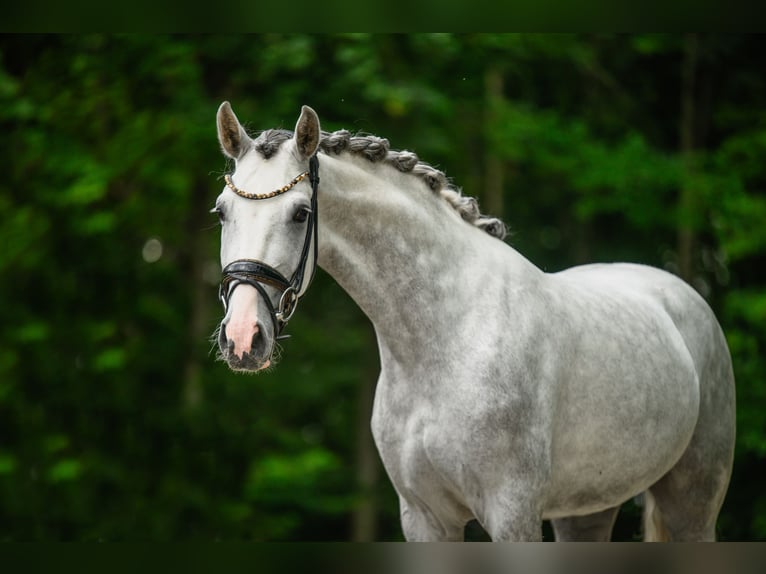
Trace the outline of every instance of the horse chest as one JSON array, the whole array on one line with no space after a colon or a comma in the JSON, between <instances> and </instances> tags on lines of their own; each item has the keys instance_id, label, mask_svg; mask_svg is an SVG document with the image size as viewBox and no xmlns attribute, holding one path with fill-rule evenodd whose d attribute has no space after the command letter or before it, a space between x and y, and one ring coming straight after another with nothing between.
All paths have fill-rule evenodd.
<instances>
[{"instance_id":1,"label":"horse chest","mask_svg":"<svg viewBox=\"0 0 766 574\"><path fill-rule=\"evenodd\" d=\"M420 483L432 485L441 480L458 461L463 446L455 443L448 433L440 432L439 421L443 415L439 408L411 397L407 400L400 399L384 385L379 384L374 406L371 424L374 438L385 467L396 487L416 488ZM452 452L452 460L444 461L445 452Z\"/></svg>"},{"instance_id":2,"label":"horse chest","mask_svg":"<svg viewBox=\"0 0 766 574\"><path fill-rule=\"evenodd\" d=\"M410 391L408 398L395 392L400 385L390 386L380 381L375 400L372 419L372 431L382 460L391 480L398 492L408 498L414 497L432 508L442 508L444 512L460 512L477 501L477 494L483 483L512 473L520 460L517 453L536 449L541 445L528 443L532 435L519 428L518 406L501 401L479 405L469 396L452 396L451 391L445 388L441 389L438 401Z\"/></svg>"},{"instance_id":3,"label":"horse chest","mask_svg":"<svg viewBox=\"0 0 766 574\"><path fill-rule=\"evenodd\" d=\"M384 465L393 485L399 494L409 501L414 501L438 515L467 516L468 501L465 497L461 469L465 468L462 452L464 447L438 431L437 425L425 414L416 411L400 421L401 425L373 424L374 436Z\"/></svg>"}]
</instances>

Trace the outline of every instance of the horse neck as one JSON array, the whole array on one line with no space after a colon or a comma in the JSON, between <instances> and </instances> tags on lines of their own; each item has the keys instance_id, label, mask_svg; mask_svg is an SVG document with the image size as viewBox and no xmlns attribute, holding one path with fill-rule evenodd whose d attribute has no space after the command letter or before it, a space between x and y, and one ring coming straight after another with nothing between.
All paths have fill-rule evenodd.
<instances>
[{"instance_id":1,"label":"horse neck","mask_svg":"<svg viewBox=\"0 0 766 574\"><path fill-rule=\"evenodd\" d=\"M419 353L425 339L432 345L440 345L440 339L453 337L464 315L471 312L476 300L491 283L513 279L508 275L535 272L536 268L502 242L460 219L457 212L416 177L385 166L366 169L359 159L324 157L320 160L319 222L319 263L349 294L373 322L381 347L395 354ZM498 267L503 267L503 273L494 273Z\"/></svg>"}]
</instances>

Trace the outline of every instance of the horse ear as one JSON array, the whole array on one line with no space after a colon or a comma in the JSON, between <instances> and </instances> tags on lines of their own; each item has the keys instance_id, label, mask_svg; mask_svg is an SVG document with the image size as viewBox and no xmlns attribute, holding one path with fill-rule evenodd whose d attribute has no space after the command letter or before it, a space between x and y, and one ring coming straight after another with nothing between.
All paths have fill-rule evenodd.
<instances>
[{"instance_id":1,"label":"horse ear","mask_svg":"<svg viewBox=\"0 0 766 574\"><path fill-rule=\"evenodd\" d=\"M314 110L308 106L303 105L301 110L301 114L297 122L295 130L295 139L297 149L303 158L306 159L314 155L318 148L321 132L320 124L318 116Z\"/></svg>"},{"instance_id":2,"label":"horse ear","mask_svg":"<svg viewBox=\"0 0 766 574\"><path fill-rule=\"evenodd\" d=\"M224 154L233 159L237 160L250 148L252 141L249 137L244 129L239 122L228 101L224 101L220 106L217 113L217 126L219 143Z\"/></svg>"}]
</instances>

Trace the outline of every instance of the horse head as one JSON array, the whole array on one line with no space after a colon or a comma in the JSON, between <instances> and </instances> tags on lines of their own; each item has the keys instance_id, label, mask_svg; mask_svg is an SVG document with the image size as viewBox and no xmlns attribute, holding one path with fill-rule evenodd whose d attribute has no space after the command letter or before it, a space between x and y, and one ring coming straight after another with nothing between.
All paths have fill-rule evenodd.
<instances>
[{"instance_id":1,"label":"horse head","mask_svg":"<svg viewBox=\"0 0 766 574\"><path fill-rule=\"evenodd\" d=\"M318 182L316 153L321 133L317 114L307 106L303 107L293 135L284 131L285 145L267 149L250 138L228 103L224 101L217 113L218 137L223 153L234 162L234 171L226 176L226 184L212 211L218 215L221 223L221 262L223 270L220 297L224 305L225 315L218 330L217 340L222 357L233 370L258 371L271 365L277 339L311 280L316 262L316 187Z\"/></svg>"}]
</instances>

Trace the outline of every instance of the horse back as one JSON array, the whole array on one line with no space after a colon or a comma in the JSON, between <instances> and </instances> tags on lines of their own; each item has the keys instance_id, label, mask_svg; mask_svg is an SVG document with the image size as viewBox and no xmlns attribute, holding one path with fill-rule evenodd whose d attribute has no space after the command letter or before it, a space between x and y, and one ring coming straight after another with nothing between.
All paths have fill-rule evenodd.
<instances>
[{"instance_id":1,"label":"horse back","mask_svg":"<svg viewBox=\"0 0 766 574\"><path fill-rule=\"evenodd\" d=\"M697 374L703 373L711 359L728 361L728 349L719 324L712 310L702 296L688 284L677 276L656 268L637 264L616 263L612 264L595 264L573 267L552 276L562 278L596 298L615 301L623 306L635 306L642 314L666 313L683 339L685 345L692 358Z\"/></svg>"}]
</instances>

